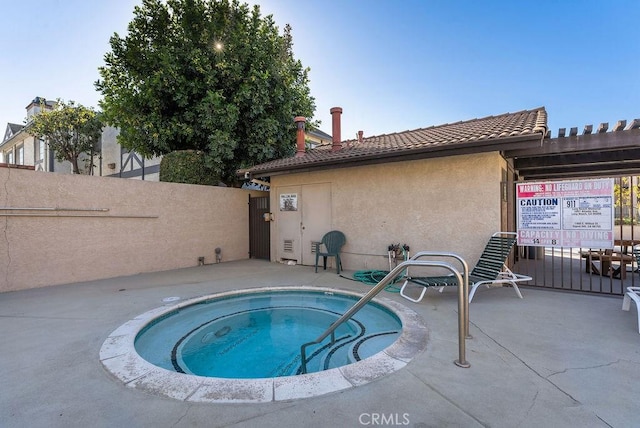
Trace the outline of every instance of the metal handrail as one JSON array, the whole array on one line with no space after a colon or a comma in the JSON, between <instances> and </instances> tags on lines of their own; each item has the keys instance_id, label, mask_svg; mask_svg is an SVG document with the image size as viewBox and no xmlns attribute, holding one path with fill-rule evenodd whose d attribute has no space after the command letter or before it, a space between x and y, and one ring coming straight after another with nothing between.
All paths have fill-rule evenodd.
<instances>
[{"instance_id":1,"label":"metal handrail","mask_svg":"<svg viewBox=\"0 0 640 428\"><path fill-rule=\"evenodd\" d=\"M422 251L413 255L409 260L413 260L427 256L447 257L454 258L459 261L463 269L463 279L464 295L468 297L464 299L464 305L465 329L464 335L467 339L472 338L469 332L469 298L468 300L469 292L469 268L467 262L462 257L457 254L448 252ZM407 277L409 272L407 268Z\"/></svg>"},{"instance_id":2,"label":"metal handrail","mask_svg":"<svg viewBox=\"0 0 640 428\"><path fill-rule=\"evenodd\" d=\"M459 359L453 362L460 367L468 367L470 366L465 357L465 326L467 321L465 319L465 306L464 299L468 308L468 293L464 293L464 286L465 282L460 274L454 267L447 263L435 261L426 261L411 259L399 264L393 269L375 286L348 310L325 331L313 341L301 345L301 373L307 373L307 367L306 348L311 345L321 343L325 338L331 334L332 344L335 342L335 330L343 323L348 320L391 282L401 271L410 266L439 267L447 269L451 271L457 279L459 286L458 301Z\"/></svg>"}]
</instances>

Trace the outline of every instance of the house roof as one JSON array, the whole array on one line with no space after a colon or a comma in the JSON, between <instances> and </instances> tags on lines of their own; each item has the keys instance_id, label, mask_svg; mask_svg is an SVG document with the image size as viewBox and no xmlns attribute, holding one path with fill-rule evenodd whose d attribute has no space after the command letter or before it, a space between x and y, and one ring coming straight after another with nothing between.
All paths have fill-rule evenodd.
<instances>
[{"instance_id":1,"label":"house roof","mask_svg":"<svg viewBox=\"0 0 640 428\"><path fill-rule=\"evenodd\" d=\"M4 144L5 142L21 131L24 127L24 125L17 124L11 123L7 123L7 126L4 137L0 143L0 145Z\"/></svg>"},{"instance_id":2,"label":"house roof","mask_svg":"<svg viewBox=\"0 0 640 428\"><path fill-rule=\"evenodd\" d=\"M322 131L323 130L315 129L317 130L311 130L306 132L309 134L315 136L321 139L331 140L332 138L332 136Z\"/></svg>"},{"instance_id":3,"label":"house roof","mask_svg":"<svg viewBox=\"0 0 640 428\"><path fill-rule=\"evenodd\" d=\"M51 100L47 100L43 97L36 96L27 106L26 108L28 109L33 105L39 105L43 103L48 107L53 108L58 103L55 101Z\"/></svg>"},{"instance_id":4,"label":"house roof","mask_svg":"<svg viewBox=\"0 0 640 428\"><path fill-rule=\"evenodd\" d=\"M10 123L8 123L8 127L10 128L13 133L15 133L21 130L24 126L25 125Z\"/></svg>"},{"instance_id":5,"label":"house roof","mask_svg":"<svg viewBox=\"0 0 640 428\"><path fill-rule=\"evenodd\" d=\"M532 141L539 142L547 133L547 115L544 107L533 109L447 124L364 138L360 143L355 139L342 142L342 149L335 151L331 151L331 145L322 145L307 151L303 156L280 159L261 164L239 171L239 175L262 177L303 170L327 169L365 164L399 161L422 158L501 150L507 145L511 148L530 146Z\"/></svg>"}]
</instances>

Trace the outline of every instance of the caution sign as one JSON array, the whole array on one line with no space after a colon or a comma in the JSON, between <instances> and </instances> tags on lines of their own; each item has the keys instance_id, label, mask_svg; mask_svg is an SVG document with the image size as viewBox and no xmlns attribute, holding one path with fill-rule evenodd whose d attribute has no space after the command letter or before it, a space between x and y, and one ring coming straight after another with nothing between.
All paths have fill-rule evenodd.
<instances>
[{"instance_id":1,"label":"caution sign","mask_svg":"<svg viewBox=\"0 0 640 428\"><path fill-rule=\"evenodd\" d=\"M614 214L613 179L590 179L573 181L518 183L516 189L518 221L518 244L531 246L606 248L612 248L614 241L613 224Z\"/></svg>"}]
</instances>

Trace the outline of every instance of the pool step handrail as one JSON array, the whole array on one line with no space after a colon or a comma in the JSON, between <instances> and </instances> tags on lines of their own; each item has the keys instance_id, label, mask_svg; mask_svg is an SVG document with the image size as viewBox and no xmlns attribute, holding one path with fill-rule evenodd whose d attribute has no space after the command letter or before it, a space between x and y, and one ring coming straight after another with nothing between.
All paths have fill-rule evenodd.
<instances>
[{"instance_id":1,"label":"pool step handrail","mask_svg":"<svg viewBox=\"0 0 640 428\"><path fill-rule=\"evenodd\" d=\"M331 335L332 344L335 340L335 330L343 323L348 320L379 293L397 276L405 269L411 266L436 267L444 268L452 272L458 283L458 334L459 354L458 359L453 362L460 367L468 367L470 366L465 357L465 338L467 333L468 315L468 276L466 281L457 269L448 263L440 261L435 261L417 260L421 253L417 253L414 257L397 265L377 284L318 337L313 341L301 345L301 374L307 373L307 367L306 348L311 345L321 343L327 336ZM464 311L466 306L467 312Z\"/></svg>"}]
</instances>

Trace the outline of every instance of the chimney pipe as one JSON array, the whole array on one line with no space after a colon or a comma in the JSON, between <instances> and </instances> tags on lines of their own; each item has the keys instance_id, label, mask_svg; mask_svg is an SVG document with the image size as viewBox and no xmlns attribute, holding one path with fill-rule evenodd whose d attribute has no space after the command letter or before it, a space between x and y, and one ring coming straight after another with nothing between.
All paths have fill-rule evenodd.
<instances>
[{"instance_id":1,"label":"chimney pipe","mask_svg":"<svg viewBox=\"0 0 640 428\"><path fill-rule=\"evenodd\" d=\"M296 143L296 152L295 156L300 157L305 155L305 126L306 118L302 116L298 116L293 119L297 126Z\"/></svg>"},{"instance_id":2,"label":"chimney pipe","mask_svg":"<svg viewBox=\"0 0 640 428\"><path fill-rule=\"evenodd\" d=\"M359 131L358 132L358 143L362 143L363 141L363 131L361 130Z\"/></svg>"},{"instance_id":3,"label":"chimney pipe","mask_svg":"<svg viewBox=\"0 0 640 428\"><path fill-rule=\"evenodd\" d=\"M331 151L337 151L342 148L341 141L341 121L340 116L342 113L342 107L334 107L329 110L332 116L332 146Z\"/></svg>"}]
</instances>

